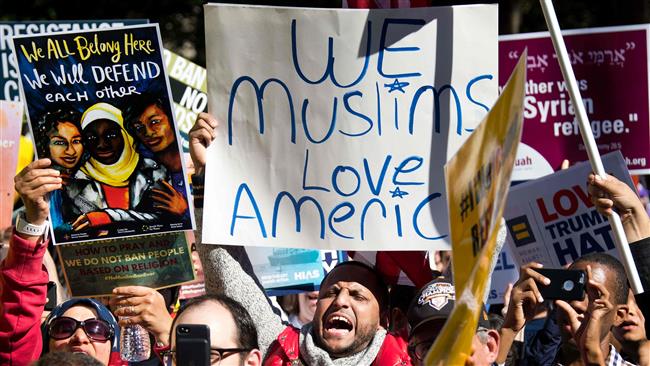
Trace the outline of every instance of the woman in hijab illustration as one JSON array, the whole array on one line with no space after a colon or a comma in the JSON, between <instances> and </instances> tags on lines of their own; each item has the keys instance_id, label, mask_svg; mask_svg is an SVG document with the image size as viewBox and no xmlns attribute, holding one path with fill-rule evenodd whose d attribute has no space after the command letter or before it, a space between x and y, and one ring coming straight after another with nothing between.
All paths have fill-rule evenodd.
<instances>
[{"instance_id":1,"label":"woman in hijab illustration","mask_svg":"<svg viewBox=\"0 0 650 366\"><path fill-rule=\"evenodd\" d=\"M91 156L75 175L76 181L73 187L79 191L74 193L69 195L74 198L74 205L79 215L72 225L73 230L79 231L91 228L100 228L118 222L123 226L129 223L138 224L159 221L161 212L154 208L155 199L151 196L151 191L167 175L165 167L148 158L141 157L136 151L133 139L124 129L122 113L119 109L107 103L97 103L86 110L81 119L81 124L84 146Z\"/></svg>"}]
</instances>

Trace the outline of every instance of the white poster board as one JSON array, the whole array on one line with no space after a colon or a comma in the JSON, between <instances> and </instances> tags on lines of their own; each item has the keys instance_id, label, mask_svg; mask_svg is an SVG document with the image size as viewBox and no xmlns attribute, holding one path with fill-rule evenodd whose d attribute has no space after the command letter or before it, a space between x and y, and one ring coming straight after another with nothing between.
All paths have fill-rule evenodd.
<instances>
[{"instance_id":1,"label":"white poster board","mask_svg":"<svg viewBox=\"0 0 650 366\"><path fill-rule=\"evenodd\" d=\"M590 199L587 189L586 178L592 170L589 162L582 162L569 168L530 182L511 187L504 215L508 231L507 242L520 266L533 261L539 262L550 268L561 268L583 255L593 252L605 252L618 258L618 253L615 247L613 234L607 218L599 214ZM606 171L635 189L621 153L618 151L601 156Z\"/></svg>"},{"instance_id":2,"label":"white poster board","mask_svg":"<svg viewBox=\"0 0 650 366\"><path fill-rule=\"evenodd\" d=\"M497 96L497 5L381 10L279 8L209 4L205 6L209 109L221 123L216 141L210 146L206 176L203 239L205 243L359 250L449 250L443 165L487 113Z\"/></svg>"}]
</instances>

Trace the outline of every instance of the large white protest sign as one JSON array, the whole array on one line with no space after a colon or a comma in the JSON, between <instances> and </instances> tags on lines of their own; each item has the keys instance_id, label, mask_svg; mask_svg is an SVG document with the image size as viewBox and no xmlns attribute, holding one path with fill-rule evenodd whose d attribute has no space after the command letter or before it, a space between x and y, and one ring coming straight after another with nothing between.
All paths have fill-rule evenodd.
<instances>
[{"instance_id":1,"label":"large white protest sign","mask_svg":"<svg viewBox=\"0 0 650 366\"><path fill-rule=\"evenodd\" d=\"M208 243L365 250L412 250L449 249L443 166L485 115L497 97L497 5L491 5L389 10L343 10L217 5L205 5L206 43L210 111L221 121L219 133L209 150L206 180L203 240Z\"/></svg>"},{"instance_id":2,"label":"large white protest sign","mask_svg":"<svg viewBox=\"0 0 650 366\"><path fill-rule=\"evenodd\" d=\"M513 187L510 192L506 209L504 214L509 233L507 241L519 265L535 261L552 268L558 268L571 263L580 256L593 252L606 252L618 258L611 229L607 219L598 213L589 196L586 183L587 176L592 170L589 162L582 162L570 168L536 180ZM617 151L602 156L602 160L606 171L635 189L621 153Z\"/></svg>"}]
</instances>

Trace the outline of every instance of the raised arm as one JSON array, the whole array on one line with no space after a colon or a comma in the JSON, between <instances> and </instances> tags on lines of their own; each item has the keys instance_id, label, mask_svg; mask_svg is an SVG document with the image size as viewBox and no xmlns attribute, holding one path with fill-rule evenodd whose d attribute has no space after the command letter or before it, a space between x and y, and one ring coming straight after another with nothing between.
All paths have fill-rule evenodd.
<instances>
[{"instance_id":1,"label":"raised arm","mask_svg":"<svg viewBox=\"0 0 650 366\"><path fill-rule=\"evenodd\" d=\"M40 356L42 345L42 339L40 327L41 317L46 301L48 274L43 263L43 257L47 249L48 242L44 240L42 235L30 235L14 231L8 255L0 266L0 286L1 290L0 303L0 365L26 365ZM45 198L48 193L61 188L61 180L59 172L53 169L49 169L50 163L49 159L42 159L31 163L16 176L15 181L16 189L20 195L25 206L24 220L33 225L40 226L46 222L49 212L49 204Z\"/></svg>"},{"instance_id":2,"label":"raised arm","mask_svg":"<svg viewBox=\"0 0 650 366\"><path fill-rule=\"evenodd\" d=\"M639 302L646 304L650 293L650 220L643 204L633 190L625 183L610 175L602 178L590 173L588 177L588 189L593 203L601 214L608 216L615 210L619 213L628 242L643 286L646 299Z\"/></svg>"},{"instance_id":3,"label":"raised arm","mask_svg":"<svg viewBox=\"0 0 650 366\"><path fill-rule=\"evenodd\" d=\"M206 289L208 293L219 293L230 297L241 303L248 310L254 321L258 331L260 350L266 355L269 346L284 328L278 312L275 311L253 271L252 266L244 248L240 246L226 246L202 244L203 177L206 161L206 149L216 136L217 120L207 113L201 113L189 134L190 140L190 153L197 173L193 178L195 202L195 213L197 225L196 237L197 247L203 266L205 274Z\"/></svg>"}]
</instances>

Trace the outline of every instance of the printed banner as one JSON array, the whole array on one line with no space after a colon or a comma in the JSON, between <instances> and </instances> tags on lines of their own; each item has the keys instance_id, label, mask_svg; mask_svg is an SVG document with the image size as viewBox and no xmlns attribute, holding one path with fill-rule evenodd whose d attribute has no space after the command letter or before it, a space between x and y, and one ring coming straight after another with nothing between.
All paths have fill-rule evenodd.
<instances>
[{"instance_id":1,"label":"printed banner","mask_svg":"<svg viewBox=\"0 0 650 366\"><path fill-rule=\"evenodd\" d=\"M207 74L206 69L166 49L163 52L164 62L168 73L170 86L174 105L174 114L181 138L183 151L189 154L189 131L194 124L197 115L202 112L207 112L208 103L207 94Z\"/></svg>"},{"instance_id":2,"label":"printed banner","mask_svg":"<svg viewBox=\"0 0 650 366\"><path fill-rule=\"evenodd\" d=\"M277 296L308 291L318 290L321 282L327 273L340 262L347 261L347 256L345 252L332 250L317 250L289 248L248 247L246 249L255 273L257 277L269 296Z\"/></svg>"},{"instance_id":3,"label":"printed banner","mask_svg":"<svg viewBox=\"0 0 650 366\"><path fill-rule=\"evenodd\" d=\"M28 114L38 156L51 158L54 167L60 170L64 179L64 189L54 192L50 200L50 211L56 244L192 229L193 225L192 206L188 204L189 190L179 143L180 139L173 118L158 28L156 24L110 30L64 33L14 38L14 42Z\"/></svg>"},{"instance_id":4,"label":"printed banner","mask_svg":"<svg viewBox=\"0 0 650 366\"><path fill-rule=\"evenodd\" d=\"M497 237L509 189L517 150L521 137L523 119L524 91L526 79L526 53L524 52L498 100L485 119L445 167L445 179L448 189L453 271L456 300L455 307L425 359L426 365L462 365L470 354L472 339L476 331L493 259L496 255Z\"/></svg>"},{"instance_id":5,"label":"printed banner","mask_svg":"<svg viewBox=\"0 0 650 366\"><path fill-rule=\"evenodd\" d=\"M4 230L12 225L12 216L14 201L14 176L12 173L16 171L18 161L19 143L23 114L23 104L21 103L0 100L0 172L2 172L0 179L0 235Z\"/></svg>"},{"instance_id":6,"label":"printed banner","mask_svg":"<svg viewBox=\"0 0 650 366\"><path fill-rule=\"evenodd\" d=\"M597 145L601 155L617 150L622 152L628 168L634 174L650 174L650 118L648 38L649 25L573 30L563 32L569 56ZM528 49L527 65L528 75L524 116L525 120L522 141L518 154L513 180L528 180L538 178L559 169L563 160L567 159L572 163L588 160L568 91L549 34L545 32L502 36L499 42L499 85L503 85L524 49Z\"/></svg>"},{"instance_id":7,"label":"printed banner","mask_svg":"<svg viewBox=\"0 0 650 366\"><path fill-rule=\"evenodd\" d=\"M126 19L122 20L96 20L74 21L39 21L17 22L0 22L0 100L20 101L19 82L19 76L16 59L12 51L11 42L12 36L31 35L42 33L50 33L66 31L75 31L97 29L103 29L128 25L146 24L149 21L145 19Z\"/></svg>"},{"instance_id":8,"label":"printed banner","mask_svg":"<svg viewBox=\"0 0 650 366\"><path fill-rule=\"evenodd\" d=\"M589 162L582 162L570 168L536 180L518 185L511 189L507 206L504 214L509 233L507 240L517 261L520 266L533 261L539 262L550 268L558 268L571 263L580 256L593 252L606 252L618 258L613 234L607 218L599 214L590 199L585 181L592 170ZM634 185L625 166L625 161L620 152L616 151L602 156L603 163L606 171L634 189Z\"/></svg>"},{"instance_id":9,"label":"printed banner","mask_svg":"<svg viewBox=\"0 0 650 366\"><path fill-rule=\"evenodd\" d=\"M110 295L115 287L135 285L151 287L156 289L174 286L194 280L194 271L187 239L185 233L181 232L97 241L90 243L79 243L57 246L57 248L67 284L72 296L79 297L101 296Z\"/></svg>"},{"instance_id":10,"label":"printed banner","mask_svg":"<svg viewBox=\"0 0 650 366\"><path fill-rule=\"evenodd\" d=\"M497 5L381 10L350 10L277 8L209 4L205 6L209 104L222 125L209 153L206 175L205 202L220 202L204 210L204 239L205 243L323 249L374 250L412 250L449 249L443 165L485 115L497 96L495 87L497 16Z\"/></svg>"}]
</instances>

